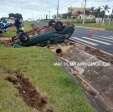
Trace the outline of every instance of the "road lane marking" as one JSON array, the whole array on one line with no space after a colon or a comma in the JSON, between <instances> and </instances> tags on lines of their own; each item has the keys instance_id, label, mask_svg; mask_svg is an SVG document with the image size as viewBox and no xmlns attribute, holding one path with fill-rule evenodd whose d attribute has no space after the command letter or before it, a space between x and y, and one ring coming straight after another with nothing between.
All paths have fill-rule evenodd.
<instances>
[{"instance_id":1,"label":"road lane marking","mask_svg":"<svg viewBox=\"0 0 113 112\"><path fill-rule=\"evenodd\" d=\"M107 36L101 35L103 36L99 35L95 35L93 32L91 35L92 35L92 37L96 36L94 37L99 37L112 40L113 42L113 36ZM82 33L77 31L73 34L76 35L80 35L80 36L84 35L88 35L88 32Z\"/></svg>"},{"instance_id":2,"label":"road lane marking","mask_svg":"<svg viewBox=\"0 0 113 112\"><path fill-rule=\"evenodd\" d=\"M72 37L72 39L86 43L94 46L98 46L98 44L92 42L86 41L86 40L75 37Z\"/></svg>"},{"instance_id":3,"label":"road lane marking","mask_svg":"<svg viewBox=\"0 0 113 112\"><path fill-rule=\"evenodd\" d=\"M97 48L92 45L79 41L73 38L70 39L70 40L75 42L76 40L76 42L86 46L88 46L92 47L93 46L95 48ZM95 46L97 46L96 44Z\"/></svg>"},{"instance_id":4,"label":"road lane marking","mask_svg":"<svg viewBox=\"0 0 113 112\"><path fill-rule=\"evenodd\" d=\"M113 38L113 36L108 36L112 38Z\"/></svg>"},{"instance_id":5,"label":"road lane marking","mask_svg":"<svg viewBox=\"0 0 113 112\"><path fill-rule=\"evenodd\" d=\"M112 44L98 40L91 38L85 37L81 37L81 38L93 41L106 45L112 45Z\"/></svg>"},{"instance_id":6,"label":"road lane marking","mask_svg":"<svg viewBox=\"0 0 113 112\"><path fill-rule=\"evenodd\" d=\"M113 41L109 39L96 37L96 36L91 37L95 39L96 39L107 42L113 43Z\"/></svg>"},{"instance_id":7,"label":"road lane marking","mask_svg":"<svg viewBox=\"0 0 113 112\"><path fill-rule=\"evenodd\" d=\"M105 36L107 37L98 35L92 35L94 36L103 38L108 39L109 39L113 40L113 37L111 36Z\"/></svg>"}]
</instances>

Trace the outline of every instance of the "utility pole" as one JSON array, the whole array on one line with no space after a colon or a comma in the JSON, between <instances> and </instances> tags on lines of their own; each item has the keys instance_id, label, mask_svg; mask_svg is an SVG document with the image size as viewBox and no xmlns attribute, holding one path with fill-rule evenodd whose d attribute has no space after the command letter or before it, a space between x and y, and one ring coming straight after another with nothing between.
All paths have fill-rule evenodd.
<instances>
[{"instance_id":1,"label":"utility pole","mask_svg":"<svg viewBox=\"0 0 113 112\"><path fill-rule=\"evenodd\" d=\"M57 15L56 19L58 20L59 16L59 0L57 2Z\"/></svg>"},{"instance_id":2,"label":"utility pole","mask_svg":"<svg viewBox=\"0 0 113 112\"><path fill-rule=\"evenodd\" d=\"M51 18L50 15L51 17L51 12L49 8L49 19Z\"/></svg>"},{"instance_id":3,"label":"utility pole","mask_svg":"<svg viewBox=\"0 0 113 112\"><path fill-rule=\"evenodd\" d=\"M86 23L85 22L85 18L86 12L86 0L84 0L84 9L83 20L82 24Z\"/></svg>"}]
</instances>

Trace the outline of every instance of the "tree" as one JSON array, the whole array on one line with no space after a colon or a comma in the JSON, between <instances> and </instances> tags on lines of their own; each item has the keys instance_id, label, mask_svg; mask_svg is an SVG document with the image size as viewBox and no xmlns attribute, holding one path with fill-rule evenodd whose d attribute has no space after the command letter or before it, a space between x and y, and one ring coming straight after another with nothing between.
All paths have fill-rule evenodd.
<instances>
[{"instance_id":1,"label":"tree","mask_svg":"<svg viewBox=\"0 0 113 112\"><path fill-rule=\"evenodd\" d=\"M89 10L92 15L95 15L95 7L91 7L90 10Z\"/></svg>"},{"instance_id":2,"label":"tree","mask_svg":"<svg viewBox=\"0 0 113 112\"><path fill-rule=\"evenodd\" d=\"M22 15L18 13L14 14L15 13L10 13L9 16L10 17L21 19L23 19Z\"/></svg>"},{"instance_id":3,"label":"tree","mask_svg":"<svg viewBox=\"0 0 113 112\"><path fill-rule=\"evenodd\" d=\"M62 13L62 18L65 19L69 18L68 17L68 13L64 13L63 15Z\"/></svg>"},{"instance_id":4,"label":"tree","mask_svg":"<svg viewBox=\"0 0 113 112\"><path fill-rule=\"evenodd\" d=\"M103 24L105 21L106 12L110 13L109 12L109 8L110 9L108 5L104 5L106 6L103 6L103 13L104 11L103 20Z\"/></svg>"},{"instance_id":5,"label":"tree","mask_svg":"<svg viewBox=\"0 0 113 112\"><path fill-rule=\"evenodd\" d=\"M106 6L103 6L103 10L106 12L104 13L109 12L110 7L108 5L104 5Z\"/></svg>"},{"instance_id":6,"label":"tree","mask_svg":"<svg viewBox=\"0 0 113 112\"><path fill-rule=\"evenodd\" d=\"M90 15L90 10L87 10L86 8L85 13L86 15Z\"/></svg>"},{"instance_id":7,"label":"tree","mask_svg":"<svg viewBox=\"0 0 113 112\"><path fill-rule=\"evenodd\" d=\"M103 8L99 7L97 9L96 8L94 13L95 17L103 17L101 15L102 11L100 10Z\"/></svg>"},{"instance_id":8,"label":"tree","mask_svg":"<svg viewBox=\"0 0 113 112\"><path fill-rule=\"evenodd\" d=\"M19 19L23 19L22 15L18 13L17 14L16 12L15 17Z\"/></svg>"},{"instance_id":9,"label":"tree","mask_svg":"<svg viewBox=\"0 0 113 112\"><path fill-rule=\"evenodd\" d=\"M9 18L14 17L16 15L14 13L10 13L9 16Z\"/></svg>"},{"instance_id":10,"label":"tree","mask_svg":"<svg viewBox=\"0 0 113 112\"><path fill-rule=\"evenodd\" d=\"M112 21L113 19L113 10L112 8L111 19Z\"/></svg>"}]
</instances>

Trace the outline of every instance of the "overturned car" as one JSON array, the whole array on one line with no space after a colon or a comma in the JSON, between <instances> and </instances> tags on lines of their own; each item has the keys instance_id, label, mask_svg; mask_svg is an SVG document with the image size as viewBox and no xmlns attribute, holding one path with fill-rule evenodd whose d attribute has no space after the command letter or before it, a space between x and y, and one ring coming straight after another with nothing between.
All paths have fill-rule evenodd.
<instances>
[{"instance_id":1,"label":"overturned car","mask_svg":"<svg viewBox=\"0 0 113 112\"><path fill-rule=\"evenodd\" d=\"M70 38L74 31L74 26L64 26L63 23L58 21L59 22L56 22L52 21L54 22L49 22L49 26L48 30L49 28L48 32L47 29L45 32L41 32L40 30L40 33L34 36L30 37L29 36L28 34L22 31L21 31L17 34L16 39L14 38L12 39L13 43L14 48L15 47L19 47L26 46L26 47L31 46L43 46L41 47L46 46L49 44L55 44L64 42L65 40Z\"/></svg>"}]
</instances>

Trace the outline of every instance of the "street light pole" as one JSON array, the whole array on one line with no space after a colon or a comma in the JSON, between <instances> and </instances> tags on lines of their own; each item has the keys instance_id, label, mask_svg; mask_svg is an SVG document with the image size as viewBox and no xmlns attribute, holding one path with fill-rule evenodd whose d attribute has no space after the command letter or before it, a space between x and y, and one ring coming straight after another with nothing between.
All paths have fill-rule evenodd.
<instances>
[{"instance_id":1,"label":"street light pole","mask_svg":"<svg viewBox=\"0 0 113 112\"><path fill-rule=\"evenodd\" d=\"M57 15L56 19L58 20L59 16L59 0L57 2Z\"/></svg>"},{"instance_id":2,"label":"street light pole","mask_svg":"<svg viewBox=\"0 0 113 112\"><path fill-rule=\"evenodd\" d=\"M50 20L51 13L50 8L49 11L49 18Z\"/></svg>"},{"instance_id":3,"label":"street light pole","mask_svg":"<svg viewBox=\"0 0 113 112\"><path fill-rule=\"evenodd\" d=\"M82 24L86 23L85 22L85 18L86 12L86 0L84 0L84 9L83 20Z\"/></svg>"}]
</instances>

